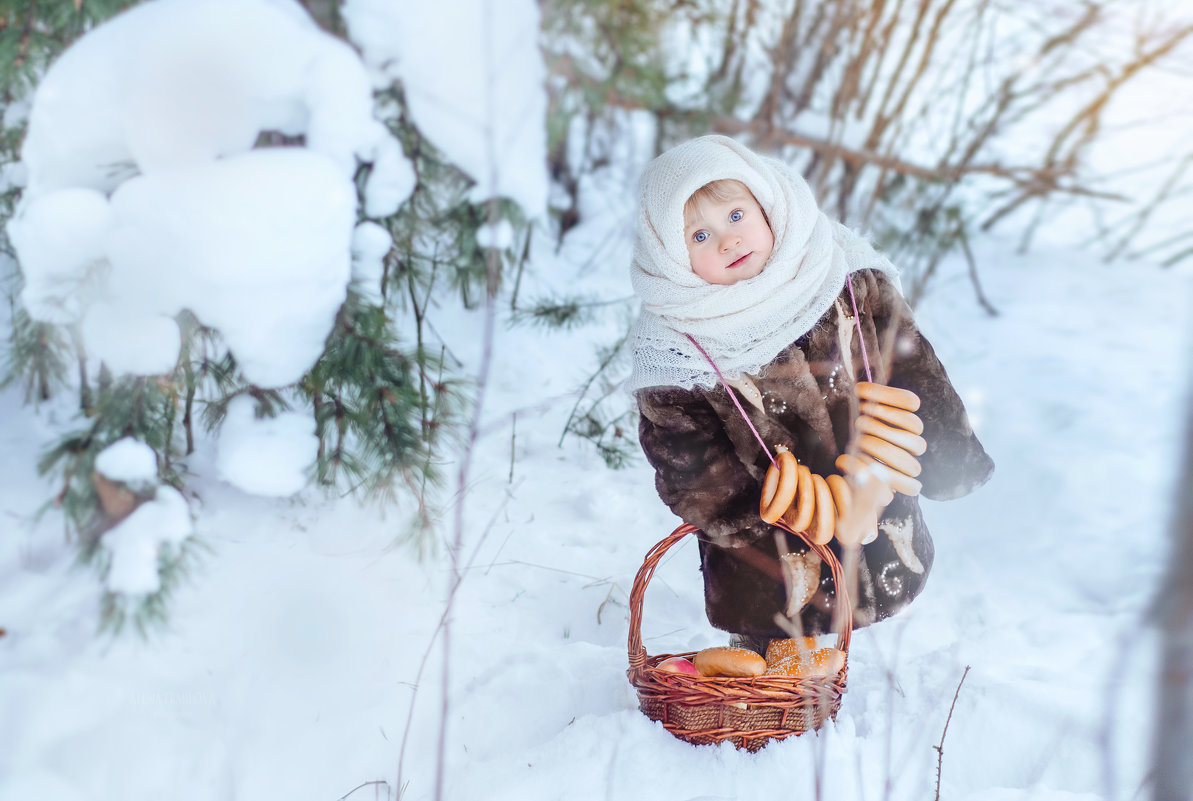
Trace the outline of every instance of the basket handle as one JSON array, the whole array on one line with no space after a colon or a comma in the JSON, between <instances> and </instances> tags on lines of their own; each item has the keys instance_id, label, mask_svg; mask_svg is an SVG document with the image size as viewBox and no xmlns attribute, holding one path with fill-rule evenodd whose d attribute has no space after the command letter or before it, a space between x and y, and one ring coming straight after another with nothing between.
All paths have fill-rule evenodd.
<instances>
[{"instance_id":1,"label":"basket handle","mask_svg":"<svg viewBox=\"0 0 1193 801\"><path fill-rule=\"evenodd\" d=\"M654 545L647 554L635 578L629 598L630 606L630 620L628 642L628 655L631 671L645 668L647 655L641 641L641 628L642 610L646 588L664 554L686 536L700 530L695 526L684 522L665 538ZM781 518L774 525L798 536L806 542L809 548L828 564L833 577L837 601L834 625L838 630L837 648L848 654L852 624L852 608L844 579L844 572L840 561L830 548L810 542L803 533L793 531Z\"/></svg>"}]
</instances>

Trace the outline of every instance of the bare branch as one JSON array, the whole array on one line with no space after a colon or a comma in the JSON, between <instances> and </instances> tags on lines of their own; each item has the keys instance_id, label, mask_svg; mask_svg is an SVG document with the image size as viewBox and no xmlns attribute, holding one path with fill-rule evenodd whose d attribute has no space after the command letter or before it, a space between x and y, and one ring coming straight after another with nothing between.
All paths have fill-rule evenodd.
<instances>
[{"instance_id":1,"label":"bare branch","mask_svg":"<svg viewBox=\"0 0 1193 801\"><path fill-rule=\"evenodd\" d=\"M982 289L978 275L976 262L969 244L968 237L962 227L958 238L968 265L969 273L974 289L977 301L990 316L998 316L998 310L988 301Z\"/></svg>"},{"instance_id":2,"label":"bare branch","mask_svg":"<svg viewBox=\"0 0 1193 801\"><path fill-rule=\"evenodd\" d=\"M1120 238L1118 242L1105 256L1104 260L1108 262L1113 260L1121 254L1137 236L1144 227L1152 213L1172 195L1177 188L1180 180L1184 175L1187 169L1193 162L1193 153L1187 153L1171 173L1150 202L1146 205L1136 214L1130 227Z\"/></svg>"},{"instance_id":3,"label":"bare branch","mask_svg":"<svg viewBox=\"0 0 1193 801\"><path fill-rule=\"evenodd\" d=\"M839 143L790 131L780 131L770 135L771 144L801 147L857 165L872 166L903 175L941 182L955 182L969 175L984 174L1007 179L1035 196L1051 191L1118 201L1128 201L1127 197L1119 193L1101 191L1079 186L1066 186L1059 182L1066 174L1057 167L1037 168L1024 166L1018 167L989 164L927 166L891 156L864 150L851 148ZM744 133L753 131L751 126L736 120L721 118L716 121L718 130L727 133Z\"/></svg>"},{"instance_id":4,"label":"bare branch","mask_svg":"<svg viewBox=\"0 0 1193 801\"><path fill-rule=\"evenodd\" d=\"M943 747L949 724L951 720L960 691L962 685L971 667L967 665L959 682L948 714L939 744L932 747L938 752L936 789L935 794L934 801L939 801L940 797L940 788L943 758Z\"/></svg>"}]
</instances>

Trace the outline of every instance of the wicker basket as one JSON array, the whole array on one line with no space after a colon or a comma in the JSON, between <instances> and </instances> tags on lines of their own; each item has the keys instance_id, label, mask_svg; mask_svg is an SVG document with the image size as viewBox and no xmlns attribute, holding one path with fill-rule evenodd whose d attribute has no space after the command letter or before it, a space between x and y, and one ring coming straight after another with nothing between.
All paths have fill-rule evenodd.
<instances>
[{"instance_id":1,"label":"wicker basket","mask_svg":"<svg viewBox=\"0 0 1193 801\"><path fill-rule=\"evenodd\" d=\"M773 739L777 740L818 728L827 719L836 717L845 688L852 617L844 590L841 563L828 547L808 544L830 567L837 589L839 634L837 647L846 654L846 663L837 675L829 677L801 677L763 676L751 678L701 677L656 669L660 662L675 655L691 659L696 653L647 655L641 641L641 615L646 588L663 555L684 537L698 530L684 523L650 550L636 576L630 596L629 662L628 679L637 691L641 711L653 720L657 720L676 737L694 744L716 744L729 739L736 747L756 751Z\"/></svg>"}]
</instances>

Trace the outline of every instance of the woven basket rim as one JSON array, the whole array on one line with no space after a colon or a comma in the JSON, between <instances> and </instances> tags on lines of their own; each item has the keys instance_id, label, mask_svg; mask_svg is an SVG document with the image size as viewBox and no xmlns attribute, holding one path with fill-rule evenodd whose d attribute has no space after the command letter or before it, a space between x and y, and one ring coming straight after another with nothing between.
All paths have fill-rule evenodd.
<instances>
[{"instance_id":1,"label":"woven basket rim","mask_svg":"<svg viewBox=\"0 0 1193 801\"><path fill-rule=\"evenodd\" d=\"M721 677L700 677L684 676L672 681L670 672L646 669L630 676L640 699L657 698L665 702L693 706L710 704L721 705L744 704L751 706L764 706L779 709L803 706L809 697L827 699L841 695L845 689L845 671L831 676L807 677L765 676L750 680L735 679L728 681Z\"/></svg>"},{"instance_id":2,"label":"woven basket rim","mask_svg":"<svg viewBox=\"0 0 1193 801\"><path fill-rule=\"evenodd\" d=\"M838 632L837 648L845 653L845 663L837 675L824 677L767 676L748 678L694 676L655 670L655 665L671 656L690 657L697 652L648 656L641 640L642 612L646 589L664 554L685 537L700 530L693 524L683 523L652 547L648 552L635 578L630 595L630 622L627 646L629 663L628 678L639 692L707 696L705 703L735 702L784 704L784 690L795 699L805 698L810 690L836 683L842 692L847 671L852 625L852 611L840 561L829 547L813 543L801 532L795 532L780 519L776 526L798 536L830 567L836 590L837 616L835 622Z\"/></svg>"}]
</instances>

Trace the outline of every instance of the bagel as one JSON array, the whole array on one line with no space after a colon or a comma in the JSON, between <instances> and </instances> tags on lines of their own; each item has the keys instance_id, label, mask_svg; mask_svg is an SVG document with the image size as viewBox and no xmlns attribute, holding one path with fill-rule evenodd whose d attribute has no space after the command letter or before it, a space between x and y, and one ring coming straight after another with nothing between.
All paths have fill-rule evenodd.
<instances>
[{"instance_id":1,"label":"bagel","mask_svg":"<svg viewBox=\"0 0 1193 801\"><path fill-rule=\"evenodd\" d=\"M783 449L777 449L775 461L768 470L764 484L760 505L760 518L767 523L773 524L785 513L795 499L797 488L798 464L794 455Z\"/></svg>"},{"instance_id":2,"label":"bagel","mask_svg":"<svg viewBox=\"0 0 1193 801\"><path fill-rule=\"evenodd\" d=\"M857 429L860 433L874 436L887 441L899 447L915 456L921 456L926 452L927 444L923 437L913 434L909 431L893 427L867 414L861 414L857 420Z\"/></svg>"},{"instance_id":3,"label":"bagel","mask_svg":"<svg viewBox=\"0 0 1193 801\"><path fill-rule=\"evenodd\" d=\"M855 516L862 511L854 509L853 492L848 482L842 475L832 474L825 478L832 495L836 514L836 519L834 535L843 545L857 545L861 531L858 526L859 522Z\"/></svg>"},{"instance_id":4,"label":"bagel","mask_svg":"<svg viewBox=\"0 0 1193 801\"><path fill-rule=\"evenodd\" d=\"M795 501L783 517L793 531L798 532L806 531L811 524L815 513L815 492L811 472L807 466L801 464L798 468L798 487Z\"/></svg>"},{"instance_id":5,"label":"bagel","mask_svg":"<svg viewBox=\"0 0 1193 801\"><path fill-rule=\"evenodd\" d=\"M919 435L923 433L924 428L922 420L915 413L876 402L863 400L859 405L859 412L863 415L867 415L915 435Z\"/></svg>"},{"instance_id":6,"label":"bagel","mask_svg":"<svg viewBox=\"0 0 1193 801\"><path fill-rule=\"evenodd\" d=\"M831 490L828 485L825 478L817 474L811 474L814 491L815 506L813 522L807 532L814 544L823 545L829 543L834 535L836 518Z\"/></svg>"},{"instance_id":7,"label":"bagel","mask_svg":"<svg viewBox=\"0 0 1193 801\"><path fill-rule=\"evenodd\" d=\"M911 496L918 495L922 487L919 481L895 470L865 454L855 456L848 454L842 454L835 462L837 468L848 475L852 475L867 469L871 471L892 490ZM888 492L889 497L884 500L883 505L888 505L894 496Z\"/></svg>"},{"instance_id":8,"label":"bagel","mask_svg":"<svg viewBox=\"0 0 1193 801\"><path fill-rule=\"evenodd\" d=\"M847 514L852 505L852 492L846 479L842 475L832 474L825 478L831 492L837 519L839 520Z\"/></svg>"},{"instance_id":9,"label":"bagel","mask_svg":"<svg viewBox=\"0 0 1193 801\"><path fill-rule=\"evenodd\" d=\"M858 438L858 449L897 471L913 478L919 475L922 469L918 460L905 450L890 442L868 434L864 434Z\"/></svg>"},{"instance_id":10,"label":"bagel","mask_svg":"<svg viewBox=\"0 0 1193 801\"><path fill-rule=\"evenodd\" d=\"M732 647L713 647L698 652L691 661L703 676L744 677L752 677L762 675L766 669L766 661L761 655L749 649Z\"/></svg>"},{"instance_id":11,"label":"bagel","mask_svg":"<svg viewBox=\"0 0 1193 801\"><path fill-rule=\"evenodd\" d=\"M860 380L856 385L858 397L865 400L874 401L908 411L913 412L917 411L920 406L920 399L915 393L908 390Z\"/></svg>"}]
</instances>

